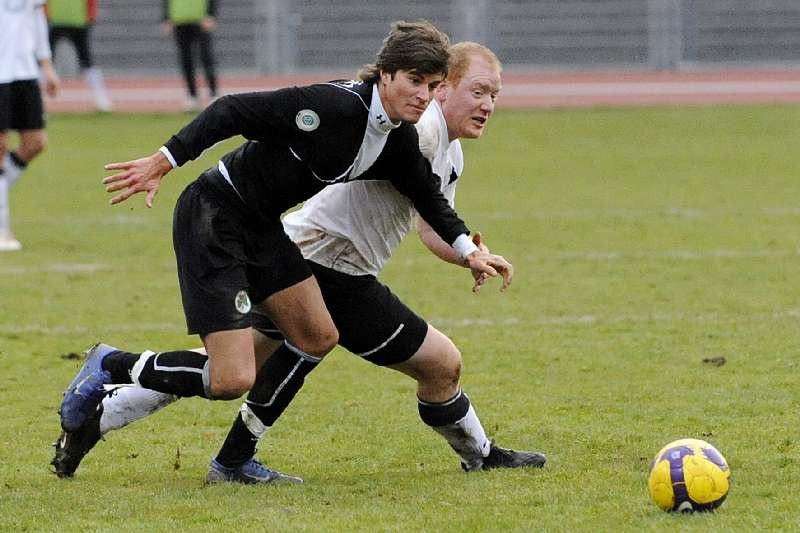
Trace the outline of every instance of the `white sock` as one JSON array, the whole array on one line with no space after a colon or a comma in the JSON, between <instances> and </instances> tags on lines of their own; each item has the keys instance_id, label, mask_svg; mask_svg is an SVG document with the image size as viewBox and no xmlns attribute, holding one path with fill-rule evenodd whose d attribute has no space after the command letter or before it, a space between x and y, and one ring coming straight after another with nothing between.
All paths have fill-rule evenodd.
<instances>
[{"instance_id":1,"label":"white sock","mask_svg":"<svg viewBox=\"0 0 800 533\"><path fill-rule=\"evenodd\" d=\"M108 96L102 72L98 67L91 67L85 70L84 75L87 83L92 91L96 108L102 111L112 111L112 104Z\"/></svg>"},{"instance_id":2,"label":"white sock","mask_svg":"<svg viewBox=\"0 0 800 533\"><path fill-rule=\"evenodd\" d=\"M4 170L3 175L7 181L7 185L9 189L13 186L20 177L25 167L21 167L11 158L10 153L6 152L3 159L3 168Z\"/></svg>"},{"instance_id":3,"label":"white sock","mask_svg":"<svg viewBox=\"0 0 800 533\"><path fill-rule=\"evenodd\" d=\"M463 418L452 424L432 428L446 439L449 444L464 460L468 461L482 458L488 456L491 446L491 442L487 437L483 427L476 414L474 409L471 404L468 411Z\"/></svg>"},{"instance_id":4,"label":"white sock","mask_svg":"<svg viewBox=\"0 0 800 533\"><path fill-rule=\"evenodd\" d=\"M146 417L165 407L178 399L175 395L159 392L135 386L123 386L113 390L111 395L103 399L103 411L100 421L100 431L103 435L110 431L122 428L131 423Z\"/></svg>"},{"instance_id":5,"label":"white sock","mask_svg":"<svg viewBox=\"0 0 800 533\"><path fill-rule=\"evenodd\" d=\"M8 192L9 188L7 179L5 173L0 174L0 235L10 232L10 216Z\"/></svg>"}]
</instances>

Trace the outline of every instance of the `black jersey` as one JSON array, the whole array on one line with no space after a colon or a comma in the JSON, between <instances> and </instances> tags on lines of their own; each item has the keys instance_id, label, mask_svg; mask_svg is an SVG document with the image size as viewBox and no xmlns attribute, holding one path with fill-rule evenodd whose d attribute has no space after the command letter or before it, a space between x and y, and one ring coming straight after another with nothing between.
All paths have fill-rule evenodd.
<instances>
[{"instance_id":1,"label":"black jersey","mask_svg":"<svg viewBox=\"0 0 800 533\"><path fill-rule=\"evenodd\" d=\"M365 134L371 121L385 123L386 117L370 113L374 84L352 81L341 81L263 92L228 95L217 100L165 144L178 166L197 157L206 149L218 142L236 135L243 135L248 141L220 159L231 182L223 185L234 192L230 196L243 202L246 212L254 216L275 217L312 196L327 185L357 179L387 179L402 193L410 198L418 212L446 242L453 243L459 235L469 233L467 227L450 206L440 190L440 177L435 175L419 150L417 133L413 125L405 123L393 128L380 142Z\"/></svg>"}]
</instances>

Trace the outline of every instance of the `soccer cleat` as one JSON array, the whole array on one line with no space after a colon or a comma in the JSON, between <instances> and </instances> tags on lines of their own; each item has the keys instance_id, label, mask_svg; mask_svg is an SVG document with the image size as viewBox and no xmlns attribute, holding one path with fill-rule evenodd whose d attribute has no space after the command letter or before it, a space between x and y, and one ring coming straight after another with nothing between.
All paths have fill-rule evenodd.
<instances>
[{"instance_id":1,"label":"soccer cleat","mask_svg":"<svg viewBox=\"0 0 800 533\"><path fill-rule=\"evenodd\" d=\"M84 365L65 391L59 411L61 419L61 425L63 430L68 433L77 431L97 409L105 394L104 386L112 381L110 372L102 369L102 361L108 355L119 351L118 349L105 344L98 343L86 351Z\"/></svg>"},{"instance_id":2,"label":"soccer cleat","mask_svg":"<svg viewBox=\"0 0 800 533\"><path fill-rule=\"evenodd\" d=\"M284 474L270 469L265 466L254 458L252 458L238 467L230 468L223 466L214 459L211 461L206 481L210 484L221 483L229 483L262 484L280 482L303 483L301 478Z\"/></svg>"},{"instance_id":3,"label":"soccer cleat","mask_svg":"<svg viewBox=\"0 0 800 533\"><path fill-rule=\"evenodd\" d=\"M113 112L113 105L106 95L102 97L97 97L95 101L95 107L97 111L105 113Z\"/></svg>"},{"instance_id":4,"label":"soccer cleat","mask_svg":"<svg viewBox=\"0 0 800 533\"><path fill-rule=\"evenodd\" d=\"M201 108L200 103L197 97L188 96L184 101L183 107L185 112L198 112Z\"/></svg>"},{"instance_id":5,"label":"soccer cleat","mask_svg":"<svg viewBox=\"0 0 800 533\"><path fill-rule=\"evenodd\" d=\"M60 478L71 478L82 460L102 437L100 430L100 421L103 411L102 402L97 408L94 414L89 417L83 425L73 432L62 432L58 440L54 443L55 453L51 465L55 467L55 474Z\"/></svg>"},{"instance_id":6,"label":"soccer cleat","mask_svg":"<svg viewBox=\"0 0 800 533\"><path fill-rule=\"evenodd\" d=\"M22 247L21 243L17 240L11 232L6 230L7 231L0 231L0 252L19 251Z\"/></svg>"},{"instance_id":7,"label":"soccer cleat","mask_svg":"<svg viewBox=\"0 0 800 533\"><path fill-rule=\"evenodd\" d=\"M502 448L496 445L492 442L490 449L489 455L481 459L469 461L469 462L462 461L462 468L466 471L488 470L499 468L514 468L527 467L542 468L546 461L545 455L537 452L516 451L511 449Z\"/></svg>"}]
</instances>

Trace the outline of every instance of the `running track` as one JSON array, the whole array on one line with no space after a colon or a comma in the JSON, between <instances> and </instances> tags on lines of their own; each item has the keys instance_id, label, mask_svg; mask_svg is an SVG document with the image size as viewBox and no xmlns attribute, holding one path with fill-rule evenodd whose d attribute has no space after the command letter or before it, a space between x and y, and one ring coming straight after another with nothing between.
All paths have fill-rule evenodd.
<instances>
[{"instance_id":1,"label":"running track","mask_svg":"<svg viewBox=\"0 0 800 533\"><path fill-rule=\"evenodd\" d=\"M497 107L565 107L649 105L760 104L800 102L800 70L738 70L706 72L645 72L535 73L506 72L503 77L504 86ZM106 80L116 111L129 112L169 112L182 110L184 94L180 78L124 78L117 77ZM263 77L221 76L222 93L265 90L292 85L300 85L350 76L345 72L312 75ZM56 98L47 100L47 109L52 112L77 112L93 110L91 96L83 83L76 79L63 80L62 92Z\"/></svg>"}]
</instances>

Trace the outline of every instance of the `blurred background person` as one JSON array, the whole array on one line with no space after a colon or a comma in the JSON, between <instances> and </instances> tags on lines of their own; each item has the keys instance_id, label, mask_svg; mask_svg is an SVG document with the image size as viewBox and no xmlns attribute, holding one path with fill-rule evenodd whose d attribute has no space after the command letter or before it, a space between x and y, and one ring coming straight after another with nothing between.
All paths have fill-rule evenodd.
<instances>
[{"instance_id":1,"label":"blurred background person","mask_svg":"<svg viewBox=\"0 0 800 533\"><path fill-rule=\"evenodd\" d=\"M217 96L217 81L215 69L215 60L212 47L212 33L216 28L216 20L217 4L216 0L163 0L163 29L165 34L173 34L177 46L181 70L187 88L188 96L184 106L187 111L195 111L201 108L195 77L195 65L194 60L195 48L199 48L199 57L203 67L209 91L209 99L214 100Z\"/></svg>"},{"instance_id":2,"label":"blurred background person","mask_svg":"<svg viewBox=\"0 0 800 533\"><path fill-rule=\"evenodd\" d=\"M112 110L112 104L108 96L102 72L94 63L91 48L91 30L97 19L97 0L47 0L47 11L49 22L49 38L50 46L54 59L58 42L63 38L72 43L78 58L80 70L87 84L91 89L96 109L100 111L107 112Z\"/></svg>"},{"instance_id":3,"label":"blurred background person","mask_svg":"<svg viewBox=\"0 0 800 533\"><path fill-rule=\"evenodd\" d=\"M53 69L43 0L17 0L13 2L0 2L0 252L20 250L22 246L12 233L10 224L9 189L18 180L30 161L43 151L46 145L45 120L44 108L39 85L40 71L49 96L55 96L59 88L59 78ZM8 150L8 130L16 130L19 134L19 144L15 151Z\"/></svg>"}]
</instances>

